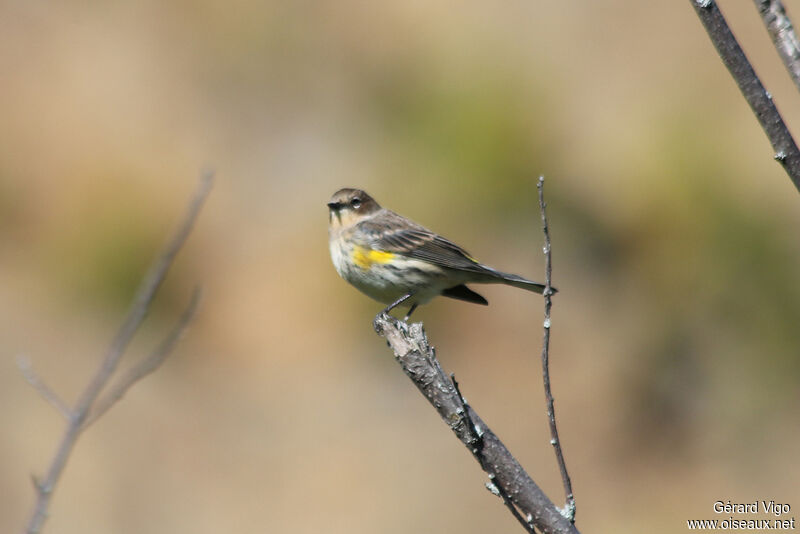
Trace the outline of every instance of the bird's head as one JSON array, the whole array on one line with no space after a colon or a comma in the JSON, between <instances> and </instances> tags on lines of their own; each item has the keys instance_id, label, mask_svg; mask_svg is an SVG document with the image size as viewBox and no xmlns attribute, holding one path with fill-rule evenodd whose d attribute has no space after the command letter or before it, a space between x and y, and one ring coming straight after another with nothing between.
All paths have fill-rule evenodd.
<instances>
[{"instance_id":1,"label":"bird's head","mask_svg":"<svg viewBox=\"0 0 800 534\"><path fill-rule=\"evenodd\" d=\"M348 188L344 188L334 193L327 205L329 209L330 225L346 226L350 226L359 222L362 218L370 215L382 209L375 200L363 190Z\"/></svg>"}]
</instances>

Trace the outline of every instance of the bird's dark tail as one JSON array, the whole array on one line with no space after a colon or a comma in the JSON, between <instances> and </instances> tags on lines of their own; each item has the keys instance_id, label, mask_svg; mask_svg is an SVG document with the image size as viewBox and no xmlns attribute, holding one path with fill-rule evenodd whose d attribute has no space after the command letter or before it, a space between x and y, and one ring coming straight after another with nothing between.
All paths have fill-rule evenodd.
<instances>
[{"instance_id":1,"label":"bird's dark tail","mask_svg":"<svg viewBox=\"0 0 800 534\"><path fill-rule=\"evenodd\" d=\"M502 272L489 267L484 266L488 272L492 279L486 282L502 283L537 293L542 294L545 289L545 285L524 278L517 275ZM551 287L551 292L556 293L558 289Z\"/></svg>"}]
</instances>

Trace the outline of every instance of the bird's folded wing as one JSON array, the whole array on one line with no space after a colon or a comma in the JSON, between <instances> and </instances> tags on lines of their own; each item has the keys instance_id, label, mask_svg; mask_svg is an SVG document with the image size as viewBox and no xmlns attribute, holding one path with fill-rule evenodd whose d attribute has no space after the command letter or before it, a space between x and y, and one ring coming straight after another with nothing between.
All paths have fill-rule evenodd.
<instances>
[{"instance_id":1,"label":"bird's folded wing","mask_svg":"<svg viewBox=\"0 0 800 534\"><path fill-rule=\"evenodd\" d=\"M393 217L383 217L380 221L370 220L360 223L359 227L368 238L370 247L374 249L399 254L411 258L429 262L443 267L480 273L484 273L488 270L471 257L467 251L450 241L392 212Z\"/></svg>"}]
</instances>

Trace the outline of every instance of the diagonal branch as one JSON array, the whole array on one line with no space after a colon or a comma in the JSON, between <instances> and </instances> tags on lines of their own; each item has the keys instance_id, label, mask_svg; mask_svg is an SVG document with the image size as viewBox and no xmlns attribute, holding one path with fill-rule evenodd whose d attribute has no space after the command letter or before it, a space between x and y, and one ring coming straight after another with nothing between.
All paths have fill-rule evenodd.
<instances>
[{"instance_id":1,"label":"diagonal branch","mask_svg":"<svg viewBox=\"0 0 800 534\"><path fill-rule=\"evenodd\" d=\"M452 380L445 374L436 358L434 349L429 343L421 323L406 324L384 313L375 318L376 332L386 339L393 351L396 359L411 380L434 407L445 422L473 455L488 475L492 484L503 491L524 520L546 534L557 533L578 534L578 530L558 509L526 472L501 441L482 420L471 406L464 402Z\"/></svg>"},{"instance_id":2,"label":"diagonal branch","mask_svg":"<svg viewBox=\"0 0 800 534\"><path fill-rule=\"evenodd\" d=\"M775 152L774 157L784 168L796 187L800 192L800 151L773 102L771 97L762 84L728 26L714 0L690 0L690 1L725 65L729 70L766 134Z\"/></svg>"},{"instance_id":3,"label":"diagonal branch","mask_svg":"<svg viewBox=\"0 0 800 534\"><path fill-rule=\"evenodd\" d=\"M552 304L551 297L553 293L551 282L552 263L551 258L551 245L543 191L544 176L540 176L537 185L539 202L544 239L544 251L546 263L545 274L545 289L543 293L544 301L543 343L541 356L543 381L548 420L551 436L551 442L553 446L560 472L565 493L566 501L564 512L569 521L575 522L576 505L569 476L563 454L558 432L554 408L554 399L551 388L549 369L549 346L551 322L550 312Z\"/></svg>"},{"instance_id":4,"label":"diagonal branch","mask_svg":"<svg viewBox=\"0 0 800 534\"><path fill-rule=\"evenodd\" d=\"M108 383L129 343L144 319L157 290L163 281L178 252L183 246L191 231L208 194L212 183L212 172L206 172L202 176L184 218L176 231L145 276L136 293L129 313L106 353L98 369L75 405L69 412L68 422L54 456L42 482L36 481L36 502L25 530L26 534L34 534L40 532L46 518L52 494L78 438L83 430L93 405L104 386Z\"/></svg>"},{"instance_id":5,"label":"diagonal branch","mask_svg":"<svg viewBox=\"0 0 800 534\"><path fill-rule=\"evenodd\" d=\"M164 279L176 256L188 237L210 190L212 182L212 173L206 172L202 177L189 206L185 217L161 254L147 272L134 297L133 304L125 321L117 333L98 371L81 396L75 408L80 426L87 416L90 407L116 368L122 355L147 314L151 303L157 291Z\"/></svg>"},{"instance_id":6,"label":"diagonal branch","mask_svg":"<svg viewBox=\"0 0 800 534\"><path fill-rule=\"evenodd\" d=\"M800 89L800 43L789 18L780 0L753 0L765 24L778 53L799 91Z\"/></svg>"},{"instance_id":7,"label":"diagonal branch","mask_svg":"<svg viewBox=\"0 0 800 534\"><path fill-rule=\"evenodd\" d=\"M490 481L486 483L486 487L492 494L501 498L506 506L517 521L521 524L524 529L533 534L536 533L534 525L523 517L519 510L514 504L510 496L501 483L493 481L490 475ZM460 390L459 385L454 376L451 372L450 377L456 394L462 405L467 421L469 428L477 428L471 418L470 412L467 401L463 396ZM479 442L482 447L482 434L478 433Z\"/></svg>"},{"instance_id":8,"label":"diagonal branch","mask_svg":"<svg viewBox=\"0 0 800 534\"><path fill-rule=\"evenodd\" d=\"M97 399L83 425L84 430L101 417L117 402L121 399L134 384L157 369L169 356L196 313L201 295L201 290L198 286L193 292L189 303L174 327L151 354L125 373L106 394Z\"/></svg>"}]
</instances>

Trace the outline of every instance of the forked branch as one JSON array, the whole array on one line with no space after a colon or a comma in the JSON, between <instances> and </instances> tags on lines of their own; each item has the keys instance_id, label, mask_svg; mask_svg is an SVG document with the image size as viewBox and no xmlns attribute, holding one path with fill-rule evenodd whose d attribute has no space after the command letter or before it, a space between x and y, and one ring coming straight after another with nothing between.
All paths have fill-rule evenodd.
<instances>
[{"instance_id":1,"label":"forked branch","mask_svg":"<svg viewBox=\"0 0 800 534\"><path fill-rule=\"evenodd\" d=\"M153 353L120 379L114 387L98 400L99 395L112 378L126 349L145 318L158 289L163 281L177 254L186 242L210 190L213 175L207 171L201 178L184 218L176 231L145 276L136 293L130 311L111 344L93 377L73 408L66 405L33 371L28 361L20 358L20 367L27 380L46 400L57 408L65 417L67 424L45 476L42 480L34 478L36 501L25 530L29 534L39 533L46 519L51 497L80 434L94 421L106 411L137 381L160 365L171 352L181 334L193 317L197 305L199 292L195 291L190 303L175 327Z\"/></svg>"},{"instance_id":2,"label":"forked branch","mask_svg":"<svg viewBox=\"0 0 800 534\"><path fill-rule=\"evenodd\" d=\"M562 454L556 426L548 367L550 297L552 293L550 286L550 243L540 178L539 189L540 205L545 234L545 249L547 265L545 297L546 315L542 359L548 415L552 438L567 498L564 510L559 509L538 486L500 440L465 400L454 377L445 373L436 357L434 348L430 344L421 323L406 324L385 313L378 314L374 322L376 332L386 339L397 360L407 375L436 410L445 422L472 454L489 477L487 488L501 498L514 517L528 532L559 533L579 533L574 524L575 505L571 485Z\"/></svg>"},{"instance_id":3,"label":"forked branch","mask_svg":"<svg viewBox=\"0 0 800 534\"><path fill-rule=\"evenodd\" d=\"M489 477L489 489L498 489L497 494L519 512L515 515L524 525L528 531L533 527L544 533L577 534L578 530L569 519L565 517L522 467L502 442L460 394L453 381L442 369L424 331L422 323L408 324L382 313L375 321L376 332L387 340L398 362L408 376L458 438L469 450Z\"/></svg>"}]
</instances>

